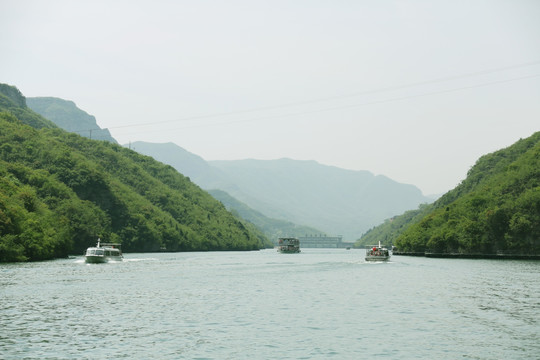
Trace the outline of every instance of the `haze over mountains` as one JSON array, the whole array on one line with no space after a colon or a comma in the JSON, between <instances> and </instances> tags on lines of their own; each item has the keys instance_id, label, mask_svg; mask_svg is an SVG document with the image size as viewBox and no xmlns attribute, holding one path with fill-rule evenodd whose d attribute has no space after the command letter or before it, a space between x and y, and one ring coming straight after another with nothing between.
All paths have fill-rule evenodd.
<instances>
[{"instance_id":1,"label":"haze over mountains","mask_svg":"<svg viewBox=\"0 0 540 360\"><path fill-rule=\"evenodd\" d=\"M367 171L353 171L320 164L314 161L303 161L288 159L266 160L206 161L201 157L188 151L173 143L160 143L134 142L126 146L142 154L150 156L166 164L170 165L205 190L221 190L265 216L271 218L296 224L296 231L318 231L331 235L343 235L345 241L354 241L371 228L381 223L386 219L412 209L416 209L421 203L430 203L432 199L423 195L416 186L399 183L383 175L375 175ZM73 102L55 98L27 98L28 106L66 130L79 133L84 136L115 142L107 130L100 130L94 117L77 108ZM274 231L267 235L274 237L278 232ZM289 235L302 235L295 232ZM292 229L291 225L284 228Z\"/></svg>"},{"instance_id":2,"label":"haze over mountains","mask_svg":"<svg viewBox=\"0 0 540 360\"><path fill-rule=\"evenodd\" d=\"M314 161L302 161L289 159L267 160L208 161L172 143L160 144L141 142L135 142L131 144L132 149L155 158L174 167L204 189L220 189L249 206L272 218L287 220L299 224L315 227L330 235L343 235L345 240L352 241L360 237L364 232L388 218L408 210L417 208L419 204L432 201L413 185L401 184L381 175L376 176L367 171L353 171L320 164Z\"/></svg>"},{"instance_id":3,"label":"haze over mountains","mask_svg":"<svg viewBox=\"0 0 540 360\"><path fill-rule=\"evenodd\" d=\"M105 140L114 143L118 143L111 135L108 129L101 129L97 124L95 117L78 108L73 101L52 97L28 97L25 104L31 109L46 118L52 121L58 126L64 130L77 133L82 136L97 140Z\"/></svg>"},{"instance_id":4,"label":"haze over mountains","mask_svg":"<svg viewBox=\"0 0 540 360\"><path fill-rule=\"evenodd\" d=\"M134 150L170 165L211 194L230 210L256 226L270 239L285 235L299 236L319 231L332 235L343 235L346 241L353 241L365 234L356 244L381 242L396 245L403 251L423 253L490 255L527 256L538 253L539 216L540 202L538 182L539 132L520 140L510 147L481 157L471 169L462 183L431 205L416 186L398 183L384 176L376 176L367 171L350 171L320 164L314 161L300 161L288 159L268 160L207 161L173 143L158 144L137 142L128 145ZM12 88L4 87L6 109L23 116L37 128L54 126L26 110L21 96ZM74 103L53 101L55 105L68 107L72 113ZM52 120L62 117L48 115Z\"/></svg>"}]
</instances>

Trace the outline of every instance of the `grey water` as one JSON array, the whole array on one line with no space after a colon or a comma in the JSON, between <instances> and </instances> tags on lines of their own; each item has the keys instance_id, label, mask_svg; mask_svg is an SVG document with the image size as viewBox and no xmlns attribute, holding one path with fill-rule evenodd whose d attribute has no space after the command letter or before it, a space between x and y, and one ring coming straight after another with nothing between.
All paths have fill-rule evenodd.
<instances>
[{"instance_id":1,"label":"grey water","mask_svg":"<svg viewBox=\"0 0 540 360\"><path fill-rule=\"evenodd\" d=\"M123 262L103 264L85 264L82 257L43 262L18 264L0 264L0 359L10 359L352 359L377 358L388 359L539 359L540 352L540 261L446 259L394 256L386 263L365 263L363 250L328 249L303 249L300 254L280 254L275 251L137 254L126 254Z\"/></svg>"}]
</instances>

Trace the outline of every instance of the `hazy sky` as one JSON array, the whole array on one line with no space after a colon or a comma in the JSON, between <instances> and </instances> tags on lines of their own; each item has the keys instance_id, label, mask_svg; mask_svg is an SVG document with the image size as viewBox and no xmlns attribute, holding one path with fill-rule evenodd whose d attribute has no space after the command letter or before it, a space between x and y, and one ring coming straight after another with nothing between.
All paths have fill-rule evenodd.
<instances>
[{"instance_id":1,"label":"hazy sky","mask_svg":"<svg viewBox=\"0 0 540 360\"><path fill-rule=\"evenodd\" d=\"M172 142L208 160L292 158L310 160L347 169L366 170L417 186L426 194L446 192L458 184L481 155L503 148L540 130L540 0L391 1L387 0L189 1L55 1L0 0L0 82L16 86L26 97L51 96L74 101L78 107L96 117L99 127L108 128L118 141Z\"/></svg>"}]
</instances>

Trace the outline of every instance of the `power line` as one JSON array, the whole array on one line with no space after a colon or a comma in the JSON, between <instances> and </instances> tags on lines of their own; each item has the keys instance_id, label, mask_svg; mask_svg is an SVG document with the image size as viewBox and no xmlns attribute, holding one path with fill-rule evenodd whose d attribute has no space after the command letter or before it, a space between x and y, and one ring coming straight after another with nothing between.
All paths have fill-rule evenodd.
<instances>
[{"instance_id":1,"label":"power line","mask_svg":"<svg viewBox=\"0 0 540 360\"><path fill-rule=\"evenodd\" d=\"M98 128L73 131L78 133L96 130L104 130L128 128L177 122L215 118L224 116L237 115L262 111L286 108L297 106L338 100L392 91L455 80L467 78L521 68L528 67L540 64L540 60L508 66L490 69L458 75L433 79L406 84L386 87L338 96L301 101L234 111L186 117L170 120L156 121L109 127L103 129ZM236 120L224 123L188 126L183 128L187 128L252 121L256 120L292 116L348 108L402 100L406 99L462 90L513 81L536 77L540 75L532 75L523 77L506 80L496 81L470 86L451 89L421 94L388 99L359 104L332 107L324 109L299 112L289 114L261 117L249 120Z\"/></svg>"},{"instance_id":2,"label":"power line","mask_svg":"<svg viewBox=\"0 0 540 360\"><path fill-rule=\"evenodd\" d=\"M301 101L261 107L247 109L234 111L195 116L155 122L149 122L126 125L109 127L107 129L117 129L121 128L161 124L165 123L204 119L209 118L249 113L267 110L271 110L296 106L323 102L337 100L397 90L431 84L466 78L493 73L505 71L513 69L528 67L540 64L540 60L509 66L485 70L452 76L423 81L400 85L386 87L349 94L338 96Z\"/></svg>"},{"instance_id":3,"label":"power line","mask_svg":"<svg viewBox=\"0 0 540 360\"><path fill-rule=\"evenodd\" d=\"M531 75L509 79L493 81L479 84L435 91L419 94L405 96L373 101L366 102L358 104L353 104L338 106L323 108L324 109L309 110L297 112L278 115L261 116L261 117L238 120L208 124L200 124L189 126L185 126L169 130L175 130L191 128L225 125L271 119L311 114L315 113L332 111L336 110L381 104L434 95L455 92L465 90L483 87L515 81L539 77L540 74ZM145 125L152 125L157 123L149 123ZM129 134L136 134L142 132L135 132ZM157 130L154 132L160 132L164 130ZM153 131L145 131L145 133L151 132Z\"/></svg>"}]
</instances>

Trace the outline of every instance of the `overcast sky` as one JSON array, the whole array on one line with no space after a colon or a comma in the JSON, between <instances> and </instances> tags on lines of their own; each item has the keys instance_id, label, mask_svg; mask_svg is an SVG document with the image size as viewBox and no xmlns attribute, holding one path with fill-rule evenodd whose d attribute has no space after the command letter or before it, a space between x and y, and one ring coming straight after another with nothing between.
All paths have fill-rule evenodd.
<instances>
[{"instance_id":1,"label":"overcast sky","mask_svg":"<svg viewBox=\"0 0 540 360\"><path fill-rule=\"evenodd\" d=\"M503 148L540 130L540 0L462 0L444 1L372 0L168 1L56 1L0 0L0 82L16 86L26 97L51 96L74 101L79 108L96 117L99 127L108 128L121 145L136 141L172 142L208 160L275 159L286 157L299 160L310 160L351 170L366 170L417 186L426 194L443 193L455 187L481 155Z\"/></svg>"}]
</instances>

